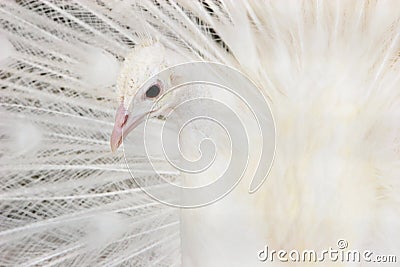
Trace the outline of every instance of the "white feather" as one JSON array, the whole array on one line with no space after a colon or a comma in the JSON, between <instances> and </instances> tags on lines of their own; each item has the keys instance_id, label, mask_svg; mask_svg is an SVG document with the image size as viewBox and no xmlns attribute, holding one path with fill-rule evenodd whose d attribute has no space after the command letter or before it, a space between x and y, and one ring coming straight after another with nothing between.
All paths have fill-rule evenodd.
<instances>
[{"instance_id":1,"label":"white feather","mask_svg":"<svg viewBox=\"0 0 400 267\"><path fill-rule=\"evenodd\" d=\"M5 36L1 35L0 36L0 45L1 51L0 58L0 62L5 60L13 55L14 51L15 51L13 46L10 42Z\"/></svg>"}]
</instances>

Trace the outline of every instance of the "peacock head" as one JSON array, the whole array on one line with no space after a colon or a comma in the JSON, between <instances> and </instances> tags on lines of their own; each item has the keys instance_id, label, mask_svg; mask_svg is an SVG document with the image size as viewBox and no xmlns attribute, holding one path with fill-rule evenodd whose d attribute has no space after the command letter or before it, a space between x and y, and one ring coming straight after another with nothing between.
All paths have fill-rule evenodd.
<instances>
[{"instance_id":1,"label":"peacock head","mask_svg":"<svg viewBox=\"0 0 400 267\"><path fill-rule=\"evenodd\" d=\"M169 87L174 79L173 75L165 75L161 76L157 75L162 70L171 65L171 57L166 58L166 48L160 43L156 41L147 41L147 42L137 45L125 59L117 83L117 88L121 101L116 113L115 122L110 141L111 149L114 153L121 144L123 139L135 128L143 122L148 117L156 117L171 106L170 96L166 96L161 99L165 89ZM168 51L169 55L174 54L173 51Z\"/></svg>"}]
</instances>

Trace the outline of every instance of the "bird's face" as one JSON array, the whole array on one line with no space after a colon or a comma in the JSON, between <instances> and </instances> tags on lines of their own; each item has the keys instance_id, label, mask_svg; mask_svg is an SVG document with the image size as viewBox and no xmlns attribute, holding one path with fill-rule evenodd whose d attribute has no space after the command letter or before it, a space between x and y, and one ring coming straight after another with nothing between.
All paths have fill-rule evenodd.
<instances>
[{"instance_id":1,"label":"bird's face","mask_svg":"<svg viewBox=\"0 0 400 267\"><path fill-rule=\"evenodd\" d=\"M117 86L121 99L121 103L117 110L115 118L115 122L110 141L111 149L113 152L117 150L125 136L145 120L149 116L156 116L169 107L170 97L161 97L172 81L172 76L157 76L156 74L168 66L165 54L165 49L162 44L157 42L138 46L126 57L118 79Z\"/></svg>"}]
</instances>

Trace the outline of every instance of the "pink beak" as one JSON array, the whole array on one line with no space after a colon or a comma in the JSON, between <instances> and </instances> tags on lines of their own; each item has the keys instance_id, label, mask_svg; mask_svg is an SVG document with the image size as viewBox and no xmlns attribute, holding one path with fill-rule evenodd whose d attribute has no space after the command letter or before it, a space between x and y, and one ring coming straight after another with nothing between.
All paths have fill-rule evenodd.
<instances>
[{"instance_id":1,"label":"pink beak","mask_svg":"<svg viewBox=\"0 0 400 267\"><path fill-rule=\"evenodd\" d=\"M141 114L137 116L131 116L128 112L124 106L122 102L118 108L116 114L114 127L111 136L110 140L110 144L112 152L115 152L122 143L123 139L135 128L144 120L146 114Z\"/></svg>"}]
</instances>

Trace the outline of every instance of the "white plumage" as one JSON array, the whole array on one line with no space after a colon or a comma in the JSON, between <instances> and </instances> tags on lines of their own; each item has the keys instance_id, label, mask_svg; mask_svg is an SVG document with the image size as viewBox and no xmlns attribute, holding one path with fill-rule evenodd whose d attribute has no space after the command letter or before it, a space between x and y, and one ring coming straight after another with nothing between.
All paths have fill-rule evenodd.
<instances>
[{"instance_id":1,"label":"white plumage","mask_svg":"<svg viewBox=\"0 0 400 267\"><path fill-rule=\"evenodd\" d=\"M266 265L279 266L280 262L259 262L257 253L266 245L274 250L313 249L319 251L335 246L338 239L347 239L350 249L368 249L379 255L396 255L400 250L400 153L399 100L400 4L396 1L87 1L6 1L0 4L0 86L1 90L0 207L0 266L41 266L243 266ZM122 151L112 154L108 145L116 108L125 100L123 107L128 108L143 81L164 68L181 62L195 60L215 61L236 68L251 78L268 98L275 117L277 140L275 161L266 182L254 195L247 194L248 180L220 202L200 209L182 210L166 206L150 198L137 187L125 166ZM164 186L143 163L144 151L136 151L132 165L141 178L160 191ZM156 164L172 181L182 177L161 160ZM140 131L132 131L128 137L140 143ZM340 263L344 266L365 266L361 263ZM165 104L174 103L171 97Z\"/></svg>"}]
</instances>

